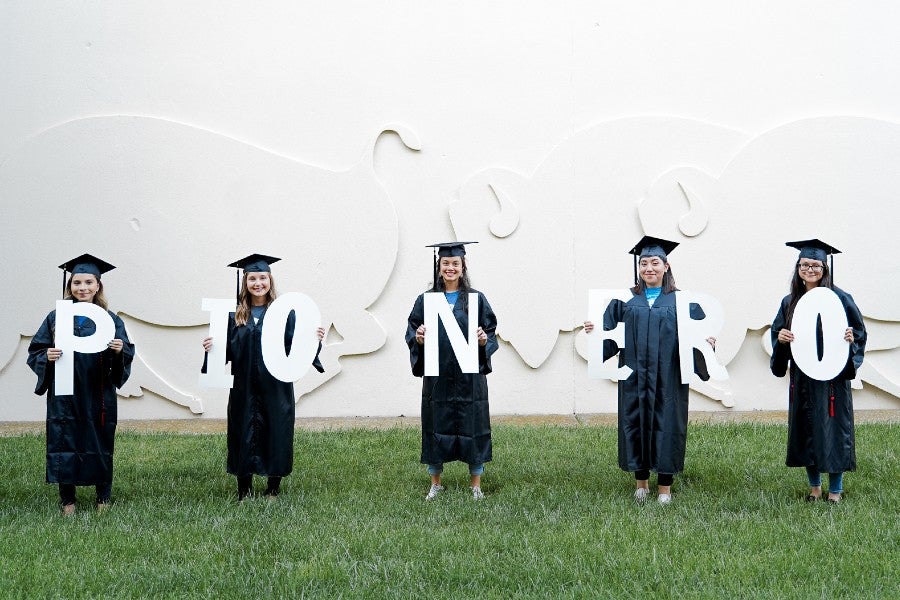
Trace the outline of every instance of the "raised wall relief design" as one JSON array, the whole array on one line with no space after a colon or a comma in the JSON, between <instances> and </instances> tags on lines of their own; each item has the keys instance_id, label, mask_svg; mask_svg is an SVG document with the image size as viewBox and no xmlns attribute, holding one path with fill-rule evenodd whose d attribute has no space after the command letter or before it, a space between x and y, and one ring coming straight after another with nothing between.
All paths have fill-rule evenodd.
<instances>
[{"instance_id":1,"label":"raised wall relief design","mask_svg":"<svg viewBox=\"0 0 900 600\"><path fill-rule=\"evenodd\" d=\"M208 323L209 315L200 310L200 298L234 295L235 273L224 265L254 251L284 258L272 271L279 291L309 291L321 309L325 326L331 333L321 356L327 372L310 384L317 387L340 372L340 356L377 351L387 339L384 327L366 310L381 294L395 263L398 246L398 221L393 203L373 172L373 150L378 131L358 162L346 170L331 170L280 155L217 133L168 120L138 116L104 116L78 119L48 129L30 139L0 165L0 197L7 198L0 230L8 263L31 266L17 271L17 287L26 293L10 294L0 315L0 366L8 365L22 336L32 335L61 292L61 274L56 265L85 251L101 256L119 268L104 277L112 309L123 315L139 344L134 372L122 395L139 395L146 388L196 413L204 412L202 399L178 390L197 383L172 380L166 366L173 356L172 330ZM409 148L418 149L416 135L400 125L384 128L397 133ZM198 335L196 346L197 373L203 356Z\"/></svg>"}]
</instances>

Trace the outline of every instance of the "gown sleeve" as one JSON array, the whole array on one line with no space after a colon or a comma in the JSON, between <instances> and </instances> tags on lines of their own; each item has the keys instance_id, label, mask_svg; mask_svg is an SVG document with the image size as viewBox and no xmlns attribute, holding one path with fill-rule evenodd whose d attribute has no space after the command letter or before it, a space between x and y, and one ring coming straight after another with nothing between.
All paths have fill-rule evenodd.
<instances>
[{"instance_id":1,"label":"gown sleeve","mask_svg":"<svg viewBox=\"0 0 900 600\"><path fill-rule=\"evenodd\" d=\"M226 349L226 364L231 363L231 347L230 343L232 330L233 330L235 326L234 313L230 313L225 337ZM208 353L204 351L204 356L200 372L204 374L208 372Z\"/></svg>"},{"instance_id":2,"label":"gown sleeve","mask_svg":"<svg viewBox=\"0 0 900 600\"><path fill-rule=\"evenodd\" d=\"M420 325L424 324L424 295L420 294L417 298L411 312L408 317L408 324L405 337L410 353L410 360L413 376L420 377L424 375L424 350L423 346L419 345L416 340L416 331Z\"/></svg>"},{"instance_id":3,"label":"gown sleeve","mask_svg":"<svg viewBox=\"0 0 900 600\"><path fill-rule=\"evenodd\" d=\"M121 318L110 312L110 314L115 324L115 337L123 341L123 350L117 354L111 350L104 350L110 361L110 376L116 387L121 388L127 381L130 375L131 365L135 355L135 346L130 341Z\"/></svg>"},{"instance_id":4,"label":"gown sleeve","mask_svg":"<svg viewBox=\"0 0 900 600\"><path fill-rule=\"evenodd\" d=\"M609 331L614 330L618 323L622 322L624 317L625 303L617 299L615 299L610 302L605 311L603 317L603 331ZM603 341L603 362L614 356L621 350L613 340L607 339Z\"/></svg>"},{"instance_id":5,"label":"gown sleeve","mask_svg":"<svg viewBox=\"0 0 900 600\"><path fill-rule=\"evenodd\" d=\"M285 349L285 354L289 356L291 349L295 331L296 318L294 313L290 313L288 317L285 329L284 345ZM323 347L321 341L319 341L317 351L311 364L319 373L324 373L324 368L319 359L319 355Z\"/></svg>"},{"instance_id":6,"label":"gown sleeve","mask_svg":"<svg viewBox=\"0 0 900 600\"><path fill-rule=\"evenodd\" d=\"M481 375L486 375L492 372L491 358L492 354L498 350L499 346L496 336L497 318L485 296L480 291L478 295L479 305L479 326L484 330L487 335L487 341L484 347L479 345L479 371Z\"/></svg>"},{"instance_id":7,"label":"gown sleeve","mask_svg":"<svg viewBox=\"0 0 900 600\"><path fill-rule=\"evenodd\" d=\"M838 294L844 307L848 322L848 326L853 330L854 341L850 345L848 360L846 366L839 376L839 378L849 380L855 379L858 370L861 366L863 362L867 338L867 334L862 314L851 295L840 290Z\"/></svg>"},{"instance_id":8,"label":"gown sleeve","mask_svg":"<svg viewBox=\"0 0 900 600\"><path fill-rule=\"evenodd\" d=\"M325 371L324 367L321 362L319 356L323 346L321 341L319 341L317 352L312 362L312 366L320 373L324 373Z\"/></svg>"},{"instance_id":9,"label":"gown sleeve","mask_svg":"<svg viewBox=\"0 0 900 600\"><path fill-rule=\"evenodd\" d=\"M696 348L693 348L693 357L694 371L702 381L708 381L710 378L705 358L702 352ZM692 302L689 307L689 314L692 319L703 320L706 316L700 305Z\"/></svg>"},{"instance_id":10,"label":"gown sleeve","mask_svg":"<svg viewBox=\"0 0 900 600\"><path fill-rule=\"evenodd\" d=\"M770 361L770 367L772 374L778 377L782 377L786 374L789 360L791 359L791 353L789 344L782 344L778 342L778 334L786 325L786 321L787 297L782 302L770 329L771 342L773 351Z\"/></svg>"},{"instance_id":11,"label":"gown sleeve","mask_svg":"<svg viewBox=\"0 0 900 600\"><path fill-rule=\"evenodd\" d=\"M40 327L33 337L29 345L27 363L32 370L37 376L37 381L34 393L42 396L49 389L55 375L54 364L47 360L46 349L54 347L55 311L47 315Z\"/></svg>"}]
</instances>

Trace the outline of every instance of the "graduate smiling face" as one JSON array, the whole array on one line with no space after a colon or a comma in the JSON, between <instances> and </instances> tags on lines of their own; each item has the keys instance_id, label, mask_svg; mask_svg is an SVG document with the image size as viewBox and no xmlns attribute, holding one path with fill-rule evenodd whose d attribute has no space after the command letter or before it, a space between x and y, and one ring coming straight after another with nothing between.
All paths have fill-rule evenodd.
<instances>
[{"instance_id":1,"label":"graduate smiling face","mask_svg":"<svg viewBox=\"0 0 900 600\"><path fill-rule=\"evenodd\" d=\"M445 285L458 283L459 279L463 272L463 258L458 256L440 257L439 269L440 275L443 280Z\"/></svg>"},{"instance_id":2,"label":"graduate smiling face","mask_svg":"<svg viewBox=\"0 0 900 600\"><path fill-rule=\"evenodd\" d=\"M640 277L649 288L654 288L661 287L663 282L663 276L669 268L668 263L658 256L642 256L640 260L638 269Z\"/></svg>"},{"instance_id":3,"label":"graduate smiling face","mask_svg":"<svg viewBox=\"0 0 900 600\"><path fill-rule=\"evenodd\" d=\"M818 286L824 275L824 262L808 258L801 258L797 265L799 277L801 278L808 289Z\"/></svg>"},{"instance_id":4,"label":"graduate smiling face","mask_svg":"<svg viewBox=\"0 0 900 600\"><path fill-rule=\"evenodd\" d=\"M791 292L794 297L799 297L803 292L820 286L833 287L833 280L827 260L829 255L839 254L840 250L818 239L790 242L786 242L787 246L799 249L799 253L791 283Z\"/></svg>"},{"instance_id":5,"label":"graduate smiling face","mask_svg":"<svg viewBox=\"0 0 900 600\"><path fill-rule=\"evenodd\" d=\"M255 305L260 304L266 304L267 296L271 288L271 281L269 272L249 272L245 274L245 282L246 288L251 297L251 303Z\"/></svg>"},{"instance_id":6,"label":"graduate smiling face","mask_svg":"<svg viewBox=\"0 0 900 600\"><path fill-rule=\"evenodd\" d=\"M79 302L85 302L92 303L96 294L100 291L101 287L100 281L95 275L88 273L77 273L72 275L69 284L69 291L73 299Z\"/></svg>"}]
</instances>

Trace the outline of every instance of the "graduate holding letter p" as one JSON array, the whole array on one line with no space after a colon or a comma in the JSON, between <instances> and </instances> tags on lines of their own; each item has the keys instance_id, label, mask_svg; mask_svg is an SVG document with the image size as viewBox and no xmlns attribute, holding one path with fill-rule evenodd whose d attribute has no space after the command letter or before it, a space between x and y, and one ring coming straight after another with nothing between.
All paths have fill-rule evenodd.
<instances>
[{"instance_id":1,"label":"graduate holding letter p","mask_svg":"<svg viewBox=\"0 0 900 600\"><path fill-rule=\"evenodd\" d=\"M97 510L102 510L111 502L114 442L117 419L117 388L123 386L128 379L135 350L129 339L122 319L108 310L101 275L116 267L98 258L86 254L62 264L65 304L58 303L59 309L49 313L29 344L27 362L38 378L35 394L47 394L46 482L59 484L60 504L64 515L75 514L76 486L95 485ZM94 340L100 351L84 352L61 346L82 344L95 335L101 338ZM70 368L68 381L58 380L64 368ZM71 308L65 323L57 312ZM80 313L93 313L93 319ZM65 272L72 272L67 282ZM67 307L68 302L74 302L75 306Z\"/></svg>"},{"instance_id":2,"label":"graduate holding letter p","mask_svg":"<svg viewBox=\"0 0 900 600\"><path fill-rule=\"evenodd\" d=\"M675 281L667 257L678 246L677 242L646 236L629 253L635 256L635 283L629 301L613 300L604 313L603 328L608 332L623 322L625 347L619 349L612 340L603 340L603 360L619 354L619 365L631 368L630 376L618 381L618 462L622 470L634 473L636 484L634 499L642 503L649 495L649 478L651 470L657 472L658 502L664 505L672 501L671 488L675 474L683 470L685 453L688 416L689 382L681 379ZM703 380L710 379L702 353L694 349L694 370ZM691 319L703 319L705 315L698 305L692 303L690 310ZM593 322L585 321L585 332L590 334L594 327ZM715 348L715 339L710 337L705 340Z\"/></svg>"},{"instance_id":3,"label":"graduate holding letter p","mask_svg":"<svg viewBox=\"0 0 900 600\"><path fill-rule=\"evenodd\" d=\"M238 501L251 494L253 474L267 477L266 497L273 498L279 495L282 478L292 472L295 417L295 400L293 383L279 380L270 373L263 359L262 334L266 312L277 296L270 265L281 259L259 254L252 254L227 266L243 270L238 296L237 311L229 315L226 344L226 360L231 363L231 371L234 378L227 405L227 472L237 477ZM289 355L293 341L296 321L291 313L284 332L284 350ZM203 340L204 350L208 353L215 342L211 336ZM325 372L316 354L312 364L317 371ZM320 350L325 331L320 326L317 330Z\"/></svg>"},{"instance_id":4,"label":"graduate holding letter p","mask_svg":"<svg viewBox=\"0 0 900 600\"><path fill-rule=\"evenodd\" d=\"M425 499L432 500L442 491L441 478L444 463L459 460L469 465L473 498L479 501L483 496L480 485L485 462L492 460L491 434L486 375L492 371L491 356L498 348L495 332L497 320L485 296L470 286L465 258L465 244L476 242L452 242L432 245L436 250L433 285L428 293L440 294L451 307L455 323L449 323L450 328L457 326L465 337L471 329L469 317L471 301L477 302L477 372L467 373L461 369L443 321L439 320L437 331L426 327L425 294L419 295L409 316L406 336L413 375L423 378L421 411L422 427L421 462L427 465L432 484ZM426 338L437 339L439 354L438 376L429 376L426 372ZM471 344L473 340L467 337L465 341Z\"/></svg>"}]
</instances>

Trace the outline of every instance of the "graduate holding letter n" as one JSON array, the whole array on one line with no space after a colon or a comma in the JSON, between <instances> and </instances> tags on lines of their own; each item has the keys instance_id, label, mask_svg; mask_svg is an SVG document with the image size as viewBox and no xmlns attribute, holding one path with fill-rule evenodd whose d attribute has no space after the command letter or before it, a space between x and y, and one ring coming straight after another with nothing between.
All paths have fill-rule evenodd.
<instances>
[{"instance_id":1,"label":"graduate holding letter n","mask_svg":"<svg viewBox=\"0 0 900 600\"><path fill-rule=\"evenodd\" d=\"M631 374L618 382L618 462L622 470L634 473L636 483L635 500L642 503L649 495L649 478L651 470L657 472L659 504L671 503L671 488L675 474L683 471L688 417L689 382L682 380L680 361L675 282L667 257L678 246L677 242L646 236L628 252L635 257L635 285L631 288L629 301L612 300L604 313L603 330L610 331L624 323L624 348L618 348L612 340L603 340L603 361L619 354L619 367L628 366ZM710 379L702 352L694 349L694 370L704 380ZM692 304L689 311L692 319L703 319L705 315L698 305ZM594 327L593 322L585 321L585 330L589 335ZM715 338L710 337L705 340L715 348Z\"/></svg>"},{"instance_id":2,"label":"graduate holding letter n","mask_svg":"<svg viewBox=\"0 0 900 600\"><path fill-rule=\"evenodd\" d=\"M102 510L111 502L114 442L117 419L117 389L124 385L128 379L135 350L129 339L122 319L108 310L101 275L116 267L98 258L85 254L63 264L64 300L57 303L57 310L50 312L30 342L27 362L38 378L35 394L47 394L46 482L59 484L60 503L64 516L75 514L76 486L95 485L97 510ZM72 275L66 280L67 271Z\"/></svg>"},{"instance_id":3,"label":"graduate holding letter n","mask_svg":"<svg viewBox=\"0 0 900 600\"><path fill-rule=\"evenodd\" d=\"M491 355L499 348L495 333L497 320L485 296L470 286L465 258L465 244L477 242L451 242L428 246L435 248L434 276L432 288L425 294L419 294L408 318L406 337L413 375L423 378L421 418L422 422L422 439L421 462L427 465L432 484L425 499L432 500L442 491L441 478L444 463L459 460L469 465L473 498L479 501L483 496L480 484L485 462L492 460L491 434L486 374L491 373ZM425 363L434 355L426 356L426 340L431 344L437 342L437 365ZM425 309L437 310L431 303L435 297L448 305L441 308L436 320ZM436 330L425 326L428 320L438 323ZM441 313L453 319L448 323L441 317ZM477 325L470 322L470 313L477 319ZM438 294L426 301L426 294Z\"/></svg>"}]
</instances>

